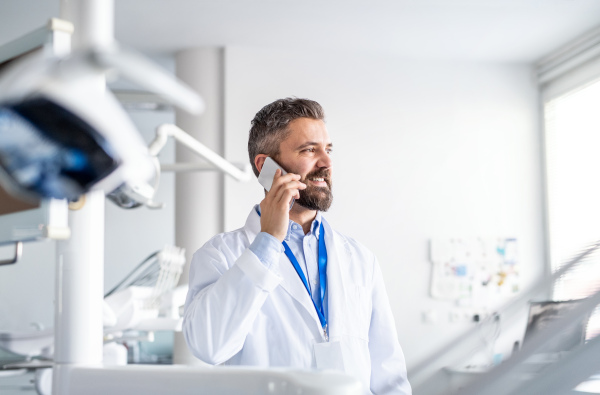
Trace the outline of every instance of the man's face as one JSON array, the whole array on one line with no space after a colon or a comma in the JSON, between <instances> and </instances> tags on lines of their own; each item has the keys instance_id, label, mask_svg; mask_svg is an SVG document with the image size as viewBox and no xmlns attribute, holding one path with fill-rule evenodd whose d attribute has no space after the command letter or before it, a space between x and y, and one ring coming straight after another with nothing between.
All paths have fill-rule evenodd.
<instances>
[{"instance_id":1,"label":"man's face","mask_svg":"<svg viewBox=\"0 0 600 395\"><path fill-rule=\"evenodd\" d=\"M296 199L296 203L306 208L313 210L327 211L332 203L332 161L331 157L332 145L325 124L322 120L318 120L307 118L298 118L288 124L290 132L287 138L280 143L280 153L275 160L287 171L301 176L301 181L308 186L305 190L300 191L300 198Z\"/></svg>"}]
</instances>

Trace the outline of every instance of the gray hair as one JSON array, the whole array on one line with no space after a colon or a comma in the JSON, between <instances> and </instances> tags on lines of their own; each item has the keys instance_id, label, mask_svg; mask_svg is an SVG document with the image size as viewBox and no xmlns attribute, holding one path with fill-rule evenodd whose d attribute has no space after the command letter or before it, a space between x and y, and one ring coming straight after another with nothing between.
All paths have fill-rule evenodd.
<instances>
[{"instance_id":1,"label":"gray hair","mask_svg":"<svg viewBox=\"0 0 600 395\"><path fill-rule=\"evenodd\" d=\"M251 127L249 135L248 146L249 159L253 170L257 177L259 172L255 165L254 160L257 155L264 154L276 158L279 154L280 144L288 137L290 130L287 128L290 122L299 118L309 118L317 120L324 120L325 116L323 109L320 104L313 100L294 98L284 98L271 103L262 108L255 116L251 123Z\"/></svg>"}]
</instances>

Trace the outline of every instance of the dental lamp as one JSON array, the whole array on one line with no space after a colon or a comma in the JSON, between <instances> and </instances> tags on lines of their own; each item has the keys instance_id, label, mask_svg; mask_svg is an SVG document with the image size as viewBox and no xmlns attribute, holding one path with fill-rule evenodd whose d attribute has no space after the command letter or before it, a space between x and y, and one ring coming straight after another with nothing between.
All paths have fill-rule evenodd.
<instances>
[{"instance_id":1,"label":"dental lamp","mask_svg":"<svg viewBox=\"0 0 600 395\"><path fill-rule=\"evenodd\" d=\"M101 189L108 193L119 187L137 196L147 197L150 193L146 183L155 172L156 167L135 127L115 97L109 92L98 86L98 77L120 75L163 97L187 111L198 113L203 110L203 102L197 94L140 56L120 49L116 44L109 48L80 51L68 57L49 57L39 53L32 54L16 61L0 76L0 180L10 192L23 199L54 198L74 200L91 189Z\"/></svg>"}]
</instances>

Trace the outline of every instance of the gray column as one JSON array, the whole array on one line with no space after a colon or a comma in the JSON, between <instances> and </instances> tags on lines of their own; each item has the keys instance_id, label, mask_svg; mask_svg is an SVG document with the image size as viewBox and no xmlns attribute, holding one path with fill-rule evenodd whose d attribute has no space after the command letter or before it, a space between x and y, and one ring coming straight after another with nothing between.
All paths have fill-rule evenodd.
<instances>
[{"instance_id":1,"label":"gray column","mask_svg":"<svg viewBox=\"0 0 600 395\"><path fill-rule=\"evenodd\" d=\"M213 236L224 231L224 177L220 172L182 172L176 174L175 217L175 245L186 249L187 262L180 283L188 284L189 263L194 252ZM222 48L200 48L181 51L176 54L176 76L197 91L206 102L206 112L199 116L194 116L180 110L176 111L176 125L219 154L223 156L224 146L223 132L224 128L224 87L223 78L224 60ZM196 360L188 350L182 335L176 333L174 351L174 363L185 364L194 364ZM203 161L184 147L177 144L175 160L179 163Z\"/></svg>"}]
</instances>

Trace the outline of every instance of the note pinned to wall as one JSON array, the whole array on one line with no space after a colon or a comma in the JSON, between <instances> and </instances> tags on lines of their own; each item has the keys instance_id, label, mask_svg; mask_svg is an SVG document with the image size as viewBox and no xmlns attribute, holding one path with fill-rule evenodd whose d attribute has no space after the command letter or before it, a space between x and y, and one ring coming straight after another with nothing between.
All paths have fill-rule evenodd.
<instances>
[{"instance_id":1,"label":"note pinned to wall","mask_svg":"<svg viewBox=\"0 0 600 395\"><path fill-rule=\"evenodd\" d=\"M481 237L473 238L430 239L430 259L432 263L431 296L437 299L452 300L471 305L483 306L488 305L499 298L507 297L518 292L520 288L517 238L504 237L488 238Z\"/></svg>"}]
</instances>

